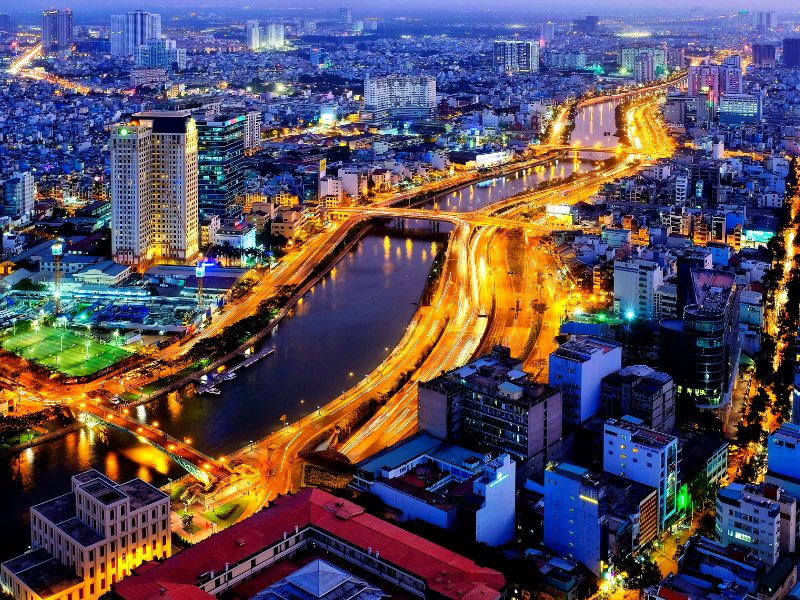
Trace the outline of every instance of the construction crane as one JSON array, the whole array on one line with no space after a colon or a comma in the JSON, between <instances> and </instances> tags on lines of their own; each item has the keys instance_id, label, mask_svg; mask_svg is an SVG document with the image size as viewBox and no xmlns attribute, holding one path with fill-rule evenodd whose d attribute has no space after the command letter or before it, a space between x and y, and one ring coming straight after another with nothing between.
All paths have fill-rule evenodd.
<instances>
[{"instance_id":1,"label":"construction crane","mask_svg":"<svg viewBox=\"0 0 800 600\"><path fill-rule=\"evenodd\" d=\"M51 247L51 252L54 260L55 278L55 291L54 295L55 305L55 309L54 313L56 317L60 314L61 278L61 258L63 254L63 241L61 238L57 238Z\"/></svg>"}]
</instances>

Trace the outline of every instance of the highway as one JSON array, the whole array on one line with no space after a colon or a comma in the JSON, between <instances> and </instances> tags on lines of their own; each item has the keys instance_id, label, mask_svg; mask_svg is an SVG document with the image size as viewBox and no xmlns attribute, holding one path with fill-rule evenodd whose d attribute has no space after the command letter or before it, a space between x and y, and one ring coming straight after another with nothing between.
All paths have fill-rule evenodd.
<instances>
[{"instance_id":1,"label":"highway","mask_svg":"<svg viewBox=\"0 0 800 600\"><path fill-rule=\"evenodd\" d=\"M397 388L400 378L411 376L369 422L337 449L356 461L416 431L417 383L463 364L498 341L509 345L534 372L542 373L570 293L569 282L558 275L557 258L537 239L549 228L519 219L522 213L550 202L575 203L593 196L602 184L634 173L655 158L671 154L671 144L663 129L655 102L650 98L634 104L628 112L628 133L636 148L624 150L619 163L576 179L499 202L472 213L443 213L435 210L393 209L387 206L361 209L344 214L348 218L330 227L284 258L277 268L265 274L244 301L229 306L194 340L214 335L228 325L253 313L260 301L276 293L283 286L300 284L361 220L374 216L447 220L453 224L446 259L429 307L421 306L406 329L402 339L381 365L350 389L319 410L232 455L225 461L241 460L258 468L264 480L256 492L258 500L243 517L253 512L277 495L295 488L296 455L321 433L333 427L357 406ZM73 401L82 399L85 393L102 386L112 392L144 382L135 374L127 382L100 380L80 389L45 389L41 396ZM174 345L161 351L156 357L165 361L182 356L192 345ZM522 252L524 268L519 273L509 272L509 252ZM522 249L515 249L511 239L517 229L527 238ZM534 309L531 303L547 305L544 311Z\"/></svg>"}]
</instances>

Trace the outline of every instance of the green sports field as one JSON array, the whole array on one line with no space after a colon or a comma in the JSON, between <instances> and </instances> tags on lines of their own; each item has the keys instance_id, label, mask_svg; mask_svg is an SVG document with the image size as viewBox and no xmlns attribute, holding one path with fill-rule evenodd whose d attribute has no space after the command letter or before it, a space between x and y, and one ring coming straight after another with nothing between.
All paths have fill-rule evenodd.
<instances>
[{"instance_id":1,"label":"green sports field","mask_svg":"<svg viewBox=\"0 0 800 600\"><path fill-rule=\"evenodd\" d=\"M41 326L39 328L4 337L1 344L4 349L26 359L37 361L51 370L70 376L82 376L89 375L116 363L131 354L125 350L64 329ZM61 350L63 335L63 351Z\"/></svg>"}]
</instances>

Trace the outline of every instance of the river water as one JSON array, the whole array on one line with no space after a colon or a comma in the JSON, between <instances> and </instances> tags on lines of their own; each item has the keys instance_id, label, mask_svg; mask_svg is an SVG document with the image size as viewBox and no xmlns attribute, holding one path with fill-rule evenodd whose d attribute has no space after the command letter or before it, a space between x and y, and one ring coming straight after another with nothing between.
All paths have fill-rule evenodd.
<instances>
[{"instance_id":1,"label":"river water","mask_svg":"<svg viewBox=\"0 0 800 600\"><path fill-rule=\"evenodd\" d=\"M376 367L397 343L414 312L432 261L443 238L383 232L366 236L309 293L286 320L281 323L267 343L276 345L276 353L239 372L237 379L222 383L220 396L198 396L189 388L136 408L136 415L147 422L158 421L161 429L177 437L190 437L194 446L212 456L226 454L277 429L283 414L291 421L322 406ZM80 431L27 450L0 465L0 514L4 515L3 537L0 541L0 560L25 550L29 542L28 507L67 491L71 475L94 466L120 482L136 476L160 486L184 473L164 455L124 433L105 428ZM554 177L567 178L572 172L592 170L593 164L572 158L482 182L436 197L434 201L442 211L470 211L514 195ZM593 117L579 118L575 132L582 140L606 142L601 131L614 120L613 106L592 106Z\"/></svg>"}]
</instances>

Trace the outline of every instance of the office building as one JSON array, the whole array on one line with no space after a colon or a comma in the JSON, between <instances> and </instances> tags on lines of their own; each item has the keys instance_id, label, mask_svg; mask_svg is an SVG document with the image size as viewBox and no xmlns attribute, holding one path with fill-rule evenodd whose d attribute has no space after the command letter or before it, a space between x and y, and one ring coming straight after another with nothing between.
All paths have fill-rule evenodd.
<instances>
[{"instance_id":1,"label":"office building","mask_svg":"<svg viewBox=\"0 0 800 600\"><path fill-rule=\"evenodd\" d=\"M549 357L548 381L550 386L560 388L563 401L563 420L565 425L577 425L596 415L601 406L601 381L603 377L620 369L622 360L622 349L619 343L602 338L586 337L588 338L570 340L559 346Z\"/></svg>"},{"instance_id":2,"label":"office building","mask_svg":"<svg viewBox=\"0 0 800 600\"><path fill-rule=\"evenodd\" d=\"M780 487L769 483L753 484L731 483L718 491L716 503L715 531L721 545L736 544L744 545L755 550L759 558L770 566L776 564L780 553L795 552L797 537L797 500Z\"/></svg>"},{"instance_id":3,"label":"office building","mask_svg":"<svg viewBox=\"0 0 800 600\"><path fill-rule=\"evenodd\" d=\"M149 69L163 69L169 72L181 71L185 70L187 61L186 49L178 48L174 40L163 38L152 38L144 45L138 47L136 53L135 61L137 67Z\"/></svg>"},{"instance_id":4,"label":"office building","mask_svg":"<svg viewBox=\"0 0 800 600\"><path fill-rule=\"evenodd\" d=\"M719 99L719 104L717 112L718 118L721 123L732 125L742 125L746 123L760 123L762 119L763 105L763 94L759 92L754 94L723 94Z\"/></svg>"},{"instance_id":5,"label":"office building","mask_svg":"<svg viewBox=\"0 0 800 600\"><path fill-rule=\"evenodd\" d=\"M755 68L774 68L776 63L776 48L774 44L760 43L752 43L752 63Z\"/></svg>"},{"instance_id":6,"label":"office building","mask_svg":"<svg viewBox=\"0 0 800 600\"><path fill-rule=\"evenodd\" d=\"M783 67L800 67L800 37L791 37L783 39Z\"/></svg>"},{"instance_id":7,"label":"office building","mask_svg":"<svg viewBox=\"0 0 800 600\"><path fill-rule=\"evenodd\" d=\"M662 432L667 432L675 426L675 391L672 377L645 365L631 365L603 377L601 385L602 418L609 418L630 415L642 420L649 428Z\"/></svg>"},{"instance_id":8,"label":"office building","mask_svg":"<svg viewBox=\"0 0 800 600\"><path fill-rule=\"evenodd\" d=\"M18 600L33 600L51 598L93 600L103 595L144 562L168 558L171 553L170 502L168 495L138 478L119 485L94 469L71 477L71 492L32 507L30 513L31 535L31 551L0 564L0 588Z\"/></svg>"},{"instance_id":9,"label":"office building","mask_svg":"<svg viewBox=\"0 0 800 600\"><path fill-rule=\"evenodd\" d=\"M73 12L69 9L50 9L42 12L42 49L45 53L68 50L72 46L73 40Z\"/></svg>"},{"instance_id":10,"label":"office building","mask_svg":"<svg viewBox=\"0 0 800 600\"><path fill-rule=\"evenodd\" d=\"M613 287L615 312L623 317L637 317L652 320L654 316L654 301L655 293L659 286L663 284L664 278L663 270L656 262L640 259L631 258L626 260L614 260Z\"/></svg>"},{"instance_id":11,"label":"office building","mask_svg":"<svg viewBox=\"0 0 800 600\"><path fill-rule=\"evenodd\" d=\"M699 409L716 409L723 408L728 404L737 372L740 352L738 338L739 290L736 285L734 275L726 272L686 267L686 277L681 277L684 272L683 264L679 260L678 313L683 315L681 319L663 319L660 323L660 368L671 375L675 381L678 400L685 399Z\"/></svg>"},{"instance_id":12,"label":"office building","mask_svg":"<svg viewBox=\"0 0 800 600\"><path fill-rule=\"evenodd\" d=\"M800 497L800 425L786 422L768 436L768 469L765 477L765 481L779 486L795 497Z\"/></svg>"},{"instance_id":13,"label":"office building","mask_svg":"<svg viewBox=\"0 0 800 600\"><path fill-rule=\"evenodd\" d=\"M198 210L201 218L216 214L222 217L238 217L241 213L244 177L244 139L247 117L243 115L230 115L196 120L198 147Z\"/></svg>"},{"instance_id":14,"label":"office building","mask_svg":"<svg viewBox=\"0 0 800 600\"><path fill-rule=\"evenodd\" d=\"M115 586L112 598L116 600L139 600L177 593L199 600L208 600L225 596L271 598L279 597L269 592L261 593L276 582L297 572L299 562L307 555L321 553L343 571L356 570L359 577L383 591L383 596L426 598L479 598L493 600L504 597L505 578L499 572L478 565L466 558L366 513L362 507L318 489L306 488L293 495L279 496L265 509L158 564L150 565ZM328 589L330 577L314 578L315 596L320 588ZM300 598L313 597L306 591Z\"/></svg>"},{"instance_id":15,"label":"office building","mask_svg":"<svg viewBox=\"0 0 800 600\"><path fill-rule=\"evenodd\" d=\"M10 15L2 13L0 13L0 32L11 33L12 31L12 21Z\"/></svg>"},{"instance_id":16,"label":"office building","mask_svg":"<svg viewBox=\"0 0 800 600\"><path fill-rule=\"evenodd\" d=\"M348 7L340 7L339 10L339 20L342 25L350 26L353 22L352 9Z\"/></svg>"},{"instance_id":17,"label":"office building","mask_svg":"<svg viewBox=\"0 0 800 600\"><path fill-rule=\"evenodd\" d=\"M546 50L543 57L544 65L551 70L581 70L586 68L586 54L581 51L553 50Z\"/></svg>"},{"instance_id":18,"label":"office building","mask_svg":"<svg viewBox=\"0 0 800 600\"><path fill-rule=\"evenodd\" d=\"M511 357L508 348L496 347L492 353L464 366L419 384L419 429L442 439L452 440L461 445L496 455L507 453L516 463L521 477L530 474L540 477L548 460L552 460L558 452L562 433L561 408L561 394L558 389L535 382L529 374L521 370L522 362Z\"/></svg>"},{"instance_id":19,"label":"office building","mask_svg":"<svg viewBox=\"0 0 800 600\"><path fill-rule=\"evenodd\" d=\"M259 50L261 47L260 28L259 21L255 20L248 20L246 23L246 42L249 49L255 51Z\"/></svg>"},{"instance_id":20,"label":"office building","mask_svg":"<svg viewBox=\"0 0 800 600\"><path fill-rule=\"evenodd\" d=\"M602 576L616 559L626 556L656 538L658 531L658 493L654 487L612 475L596 473L575 465L564 463L549 463L544 476L544 544L553 551L579 561L597 576Z\"/></svg>"},{"instance_id":21,"label":"office building","mask_svg":"<svg viewBox=\"0 0 800 600\"><path fill-rule=\"evenodd\" d=\"M469 542L485 543L491 546L501 545L513 539L515 530L515 518L516 472L514 463L506 453L493 459L434 437L423 431L364 460L356 466L356 474L351 486L356 489L374 494L390 507L394 518L400 521L418 520L450 531Z\"/></svg>"},{"instance_id":22,"label":"office building","mask_svg":"<svg viewBox=\"0 0 800 600\"><path fill-rule=\"evenodd\" d=\"M111 16L111 30L110 39L112 56L129 57L135 56L137 49L141 46L146 45L149 40L161 38L161 15L138 10Z\"/></svg>"},{"instance_id":23,"label":"office building","mask_svg":"<svg viewBox=\"0 0 800 600\"><path fill-rule=\"evenodd\" d=\"M604 438L603 467L604 471L654 487L658 490L659 502L659 532L668 527L677 510L678 463L678 441L676 437L658 432L643 426L641 420L630 417L624 417L620 419L609 419L604 425Z\"/></svg>"},{"instance_id":24,"label":"office building","mask_svg":"<svg viewBox=\"0 0 800 600\"><path fill-rule=\"evenodd\" d=\"M36 189L33 175L28 172L15 173L12 177L2 182L0 201L0 215L12 217L17 217L29 215L33 212L35 200Z\"/></svg>"},{"instance_id":25,"label":"office building","mask_svg":"<svg viewBox=\"0 0 800 600\"><path fill-rule=\"evenodd\" d=\"M182 263L191 261L198 253L199 220L198 213L198 151L197 128L189 110L177 111L158 111L135 114L130 122L112 125L110 148L112 211L112 253L114 261L143 270L153 262Z\"/></svg>"},{"instance_id":26,"label":"office building","mask_svg":"<svg viewBox=\"0 0 800 600\"><path fill-rule=\"evenodd\" d=\"M436 79L429 76L388 76L384 77L367 77L364 82L364 101L366 110L373 113L375 120L381 120L395 118L428 119L434 117L436 110Z\"/></svg>"},{"instance_id":27,"label":"office building","mask_svg":"<svg viewBox=\"0 0 800 600\"><path fill-rule=\"evenodd\" d=\"M552 41L555 37L555 24L549 21L542 24L541 27L541 32L540 39L543 44L547 44Z\"/></svg>"},{"instance_id":28,"label":"office building","mask_svg":"<svg viewBox=\"0 0 800 600\"><path fill-rule=\"evenodd\" d=\"M494 44L493 59L493 66L496 71L505 73L536 72L539 70L539 44L533 41L517 40L495 40Z\"/></svg>"}]
</instances>

